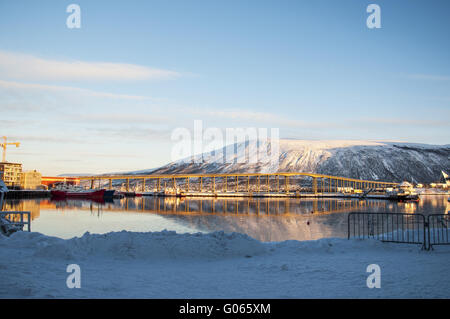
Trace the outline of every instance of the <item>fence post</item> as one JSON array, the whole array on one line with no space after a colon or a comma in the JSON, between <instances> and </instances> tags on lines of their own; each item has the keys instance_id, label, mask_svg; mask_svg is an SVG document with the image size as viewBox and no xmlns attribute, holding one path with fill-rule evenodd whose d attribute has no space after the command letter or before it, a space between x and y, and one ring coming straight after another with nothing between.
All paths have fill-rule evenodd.
<instances>
[{"instance_id":1,"label":"fence post","mask_svg":"<svg viewBox=\"0 0 450 319\"><path fill-rule=\"evenodd\" d=\"M433 245L450 245L449 234L450 215L444 214L432 214L427 217L428 231L428 249L433 249ZM433 231L433 234L430 233Z\"/></svg>"}]
</instances>

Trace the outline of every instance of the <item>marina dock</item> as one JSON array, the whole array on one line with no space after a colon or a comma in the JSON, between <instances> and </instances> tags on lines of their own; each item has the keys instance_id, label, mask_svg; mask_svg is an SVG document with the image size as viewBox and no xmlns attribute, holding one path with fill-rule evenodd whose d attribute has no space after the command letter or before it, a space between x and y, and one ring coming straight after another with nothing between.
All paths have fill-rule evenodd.
<instances>
[{"instance_id":1,"label":"marina dock","mask_svg":"<svg viewBox=\"0 0 450 319\"><path fill-rule=\"evenodd\" d=\"M41 198L50 198L50 191L48 190L9 190L5 195L5 199L22 199Z\"/></svg>"}]
</instances>

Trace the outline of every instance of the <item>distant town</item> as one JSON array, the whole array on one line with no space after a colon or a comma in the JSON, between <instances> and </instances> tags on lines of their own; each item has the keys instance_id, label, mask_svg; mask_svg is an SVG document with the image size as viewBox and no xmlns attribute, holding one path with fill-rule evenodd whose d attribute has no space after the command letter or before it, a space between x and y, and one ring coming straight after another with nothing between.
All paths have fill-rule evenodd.
<instances>
[{"instance_id":1,"label":"distant town","mask_svg":"<svg viewBox=\"0 0 450 319\"><path fill-rule=\"evenodd\" d=\"M69 180L73 183L79 184L79 180L75 178L57 177L43 177L41 173L36 170L30 170L24 171L22 167L22 163L15 163L6 161L6 153L8 145L19 147L21 142L8 142L6 136L2 136L3 141L0 145L2 149L2 162L0 162L0 177L8 188L14 190L45 190L59 183L65 183Z\"/></svg>"}]
</instances>

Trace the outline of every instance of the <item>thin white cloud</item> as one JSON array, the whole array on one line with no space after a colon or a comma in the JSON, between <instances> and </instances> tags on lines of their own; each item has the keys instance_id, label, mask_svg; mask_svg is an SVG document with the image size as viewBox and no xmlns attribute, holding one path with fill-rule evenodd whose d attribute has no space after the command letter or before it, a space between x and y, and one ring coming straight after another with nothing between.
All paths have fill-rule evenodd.
<instances>
[{"instance_id":1,"label":"thin white cloud","mask_svg":"<svg viewBox=\"0 0 450 319\"><path fill-rule=\"evenodd\" d=\"M238 109L229 109L215 110L203 108L185 108L185 110L195 116L207 117L214 118L221 118L234 120L247 122L249 121L259 123L274 123L290 125L297 125L300 123L297 121L292 121L276 114L272 113L255 111Z\"/></svg>"},{"instance_id":2,"label":"thin white cloud","mask_svg":"<svg viewBox=\"0 0 450 319\"><path fill-rule=\"evenodd\" d=\"M12 126L16 124L15 122L10 120L6 120L0 119L0 127L7 127Z\"/></svg>"},{"instance_id":3,"label":"thin white cloud","mask_svg":"<svg viewBox=\"0 0 450 319\"><path fill-rule=\"evenodd\" d=\"M81 114L73 114L67 115L68 118L79 121L85 123L97 123L132 124L158 124L170 121L170 117L159 115L151 115L139 113L140 114L130 114L125 112L123 113L103 113Z\"/></svg>"},{"instance_id":4,"label":"thin white cloud","mask_svg":"<svg viewBox=\"0 0 450 319\"><path fill-rule=\"evenodd\" d=\"M284 127L286 127L316 129L325 128L345 128L344 124L321 121L316 122L314 121L299 120L294 118L290 118L276 113L247 110L228 109L222 110L199 109L191 108L190 113L196 116L208 116L211 118L221 118L244 122L247 123L258 123L261 125L266 125Z\"/></svg>"},{"instance_id":5,"label":"thin white cloud","mask_svg":"<svg viewBox=\"0 0 450 319\"><path fill-rule=\"evenodd\" d=\"M407 75L407 78L415 80L420 80L439 81L450 81L450 76L441 75L425 74L411 74Z\"/></svg>"},{"instance_id":6,"label":"thin white cloud","mask_svg":"<svg viewBox=\"0 0 450 319\"><path fill-rule=\"evenodd\" d=\"M26 54L0 51L0 73L3 78L25 80L29 81L44 80L60 80L75 81L80 80L97 81L101 80L112 81L145 80L150 79L171 79L179 77L180 73L174 71L154 68L132 64L120 63L98 62L72 61L64 61L45 59Z\"/></svg>"},{"instance_id":7,"label":"thin white cloud","mask_svg":"<svg viewBox=\"0 0 450 319\"><path fill-rule=\"evenodd\" d=\"M149 99L149 97L143 96L131 95L119 94L97 91L86 89L68 86L62 86L48 85L32 83L24 83L9 81L0 80L0 87L7 89L19 89L40 90L61 92L74 93L90 96L98 97L111 98L127 99L136 100L140 100Z\"/></svg>"},{"instance_id":8,"label":"thin white cloud","mask_svg":"<svg viewBox=\"0 0 450 319\"><path fill-rule=\"evenodd\" d=\"M26 142L49 143L62 143L66 144L69 143L86 144L86 140L81 138L67 137L58 136L44 135L39 135L35 134L33 135L10 135L9 134L8 139L22 142Z\"/></svg>"},{"instance_id":9,"label":"thin white cloud","mask_svg":"<svg viewBox=\"0 0 450 319\"><path fill-rule=\"evenodd\" d=\"M363 125L371 124L380 125L398 125L411 126L418 127L416 126L429 127L444 127L448 126L448 121L439 119L435 120L421 119L415 119L393 118L366 118L353 121L355 125L359 122Z\"/></svg>"},{"instance_id":10,"label":"thin white cloud","mask_svg":"<svg viewBox=\"0 0 450 319\"><path fill-rule=\"evenodd\" d=\"M88 128L89 132L91 132L96 136L102 138L103 142L107 138L111 138L116 141L120 139L121 141L130 140L141 143L144 141L148 142L157 139L169 141L171 130L169 129L155 129L146 127L127 126L129 127L114 127L92 128Z\"/></svg>"}]
</instances>

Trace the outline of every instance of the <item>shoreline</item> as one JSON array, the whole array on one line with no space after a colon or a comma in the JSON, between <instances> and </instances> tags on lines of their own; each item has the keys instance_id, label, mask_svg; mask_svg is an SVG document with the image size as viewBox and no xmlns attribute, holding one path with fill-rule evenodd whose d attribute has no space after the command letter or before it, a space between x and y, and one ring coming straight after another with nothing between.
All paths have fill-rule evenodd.
<instances>
[{"instance_id":1,"label":"shoreline","mask_svg":"<svg viewBox=\"0 0 450 319\"><path fill-rule=\"evenodd\" d=\"M310 193L272 193L262 192L258 193L252 192L249 193L245 192L230 193L222 192L195 192L171 194L163 194L155 192L139 193L141 192L127 192L126 197L137 197L141 196L146 197L197 197L232 198L339 198L362 199L371 199L396 200L385 194L369 194L362 196L359 194L331 193L318 193L314 194ZM11 190L5 194L5 199L21 199L44 198L51 198L51 192L48 190ZM419 191L418 196L450 196L450 192L428 192L420 193Z\"/></svg>"}]
</instances>

